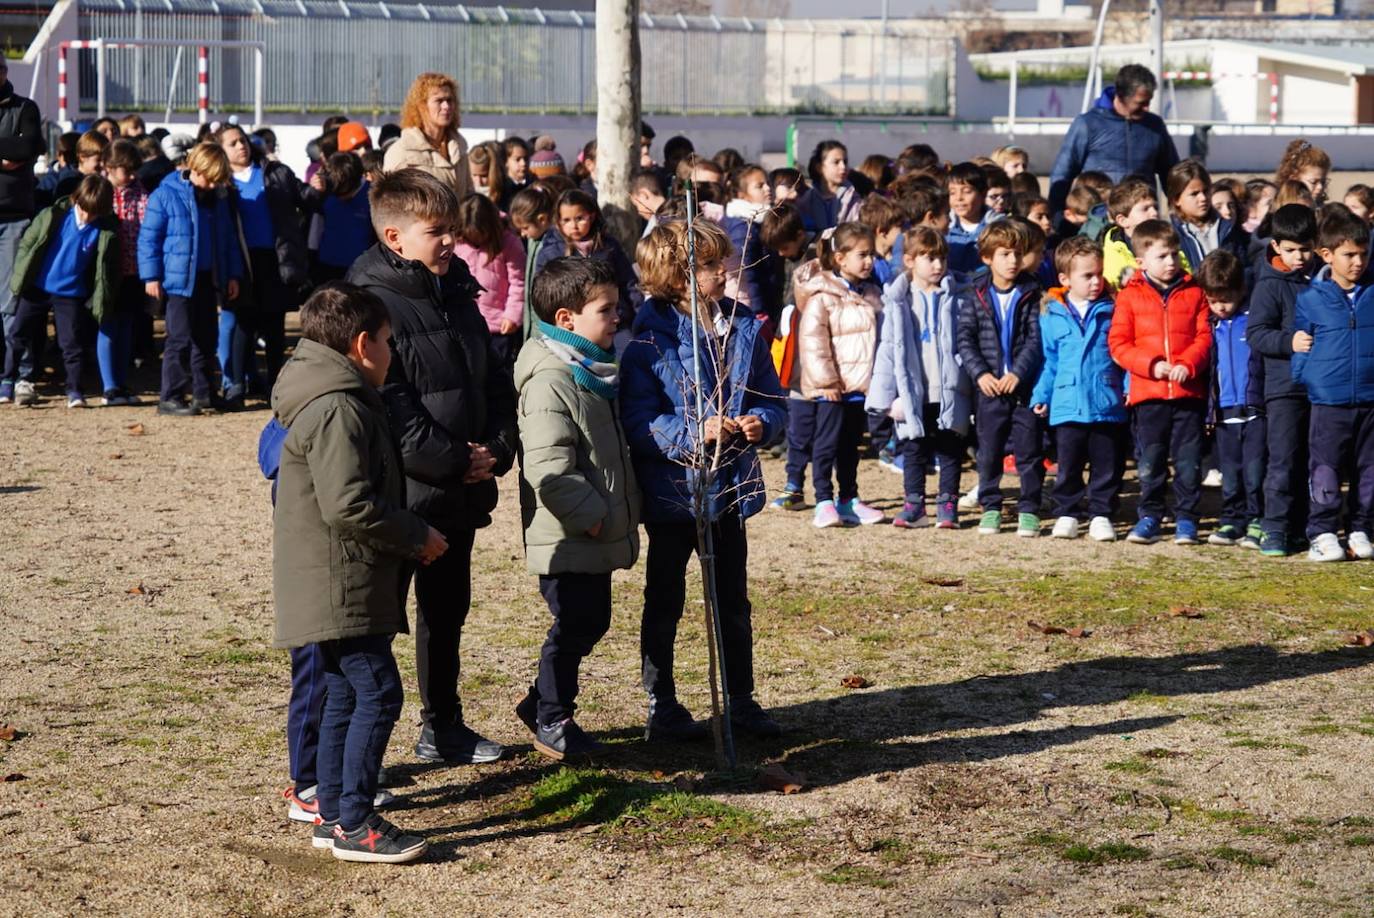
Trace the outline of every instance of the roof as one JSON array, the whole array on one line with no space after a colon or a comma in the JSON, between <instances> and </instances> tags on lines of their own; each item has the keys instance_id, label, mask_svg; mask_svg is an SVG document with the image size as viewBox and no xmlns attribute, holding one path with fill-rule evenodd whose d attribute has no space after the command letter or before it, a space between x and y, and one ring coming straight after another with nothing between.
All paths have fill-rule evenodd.
<instances>
[{"instance_id":1,"label":"roof","mask_svg":"<svg viewBox=\"0 0 1374 918\"><path fill-rule=\"evenodd\" d=\"M1374 47L1367 43L1358 45L1273 43L1224 39L1188 39L1165 41L1165 55L1171 64L1179 61L1210 57L1216 50L1252 54L1261 59L1339 72L1354 76L1374 73ZM1093 51L1090 45L1062 48L1039 49L969 55L973 61L998 67L1008 67L1014 58L1020 65L1062 65L1066 63L1085 63ZM1101 48L1101 58L1105 64L1128 60L1146 60L1150 54L1149 45L1139 44L1104 44Z\"/></svg>"}]
</instances>

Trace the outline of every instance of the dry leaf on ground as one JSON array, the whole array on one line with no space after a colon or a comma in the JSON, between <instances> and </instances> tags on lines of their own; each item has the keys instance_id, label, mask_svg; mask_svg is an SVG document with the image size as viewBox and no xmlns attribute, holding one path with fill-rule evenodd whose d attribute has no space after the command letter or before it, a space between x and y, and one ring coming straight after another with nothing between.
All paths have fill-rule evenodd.
<instances>
[{"instance_id":1,"label":"dry leaf on ground","mask_svg":"<svg viewBox=\"0 0 1374 918\"><path fill-rule=\"evenodd\" d=\"M1367 647L1374 646L1374 630L1366 630L1350 634L1347 639L1347 644L1355 646Z\"/></svg>"},{"instance_id":2,"label":"dry leaf on ground","mask_svg":"<svg viewBox=\"0 0 1374 918\"><path fill-rule=\"evenodd\" d=\"M27 776L21 773L7 773L2 780L5 783L11 783L19 781L27 780Z\"/></svg>"},{"instance_id":3,"label":"dry leaf on ground","mask_svg":"<svg viewBox=\"0 0 1374 918\"><path fill-rule=\"evenodd\" d=\"M1200 610L1190 606L1178 604L1180 605L1174 605L1169 608L1169 615L1172 617L1178 617L1192 619L1200 619L1204 618L1204 613Z\"/></svg>"},{"instance_id":4,"label":"dry leaf on ground","mask_svg":"<svg viewBox=\"0 0 1374 918\"><path fill-rule=\"evenodd\" d=\"M869 682L865 677L855 674L844 677L841 681L842 686L849 689L860 689L870 686Z\"/></svg>"},{"instance_id":5,"label":"dry leaf on ground","mask_svg":"<svg viewBox=\"0 0 1374 918\"><path fill-rule=\"evenodd\" d=\"M0 741L10 742L15 740L19 731L13 725L0 723Z\"/></svg>"},{"instance_id":6,"label":"dry leaf on ground","mask_svg":"<svg viewBox=\"0 0 1374 918\"><path fill-rule=\"evenodd\" d=\"M127 429L130 436L143 436L146 432L145 425L140 422L128 425Z\"/></svg>"},{"instance_id":7,"label":"dry leaf on ground","mask_svg":"<svg viewBox=\"0 0 1374 918\"><path fill-rule=\"evenodd\" d=\"M761 787L787 795L798 793L805 787L804 776L788 772L782 765L775 763L763 768L759 774L759 783Z\"/></svg>"},{"instance_id":8,"label":"dry leaf on ground","mask_svg":"<svg viewBox=\"0 0 1374 918\"><path fill-rule=\"evenodd\" d=\"M1065 635L1076 638L1086 638L1092 634L1092 630L1077 626L1068 628L1052 625L1044 624L1031 620L1026 623L1033 630L1044 635Z\"/></svg>"},{"instance_id":9,"label":"dry leaf on ground","mask_svg":"<svg viewBox=\"0 0 1374 918\"><path fill-rule=\"evenodd\" d=\"M932 577L922 577L923 582L932 585L942 587L955 587L962 586L965 582L963 578L945 577Z\"/></svg>"}]
</instances>

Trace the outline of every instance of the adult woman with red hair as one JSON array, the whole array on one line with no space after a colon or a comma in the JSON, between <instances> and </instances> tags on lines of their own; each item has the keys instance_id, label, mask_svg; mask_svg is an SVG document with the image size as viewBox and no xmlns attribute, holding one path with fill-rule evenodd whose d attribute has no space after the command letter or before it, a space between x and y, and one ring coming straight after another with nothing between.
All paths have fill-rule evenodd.
<instances>
[{"instance_id":1,"label":"adult woman with red hair","mask_svg":"<svg viewBox=\"0 0 1374 918\"><path fill-rule=\"evenodd\" d=\"M418 168L432 175L452 188L460 200L471 192L467 145L459 132L460 121L458 87L453 79L441 73L427 72L419 75L410 87L402 111L402 132L399 138L387 148L384 161L384 170L390 172L406 168Z\"/></svg>"}]
</instances>

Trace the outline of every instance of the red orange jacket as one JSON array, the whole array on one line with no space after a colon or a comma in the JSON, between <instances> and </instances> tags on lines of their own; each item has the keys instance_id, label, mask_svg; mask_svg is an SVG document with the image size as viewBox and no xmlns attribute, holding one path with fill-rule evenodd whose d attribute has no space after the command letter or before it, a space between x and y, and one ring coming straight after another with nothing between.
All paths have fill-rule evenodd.
<instances>
[{"instance_id":1,"label":"red orange jacket","mask_svg":"<svg viewBox=\"0 0 1374 918\"><path fill-rule=\"evenodd\" d=\"M1134 274L1117 296L1113 320L1108 337L1110 353L1114 361L1129 373L1127 403L1132 405L1151 400L1207 397L1209 364L1212 336L1206 299L1201 289L1187 274L1164 295L1139 271ZM1154 368L1159 361L1186 366L1189 371L1189 378L1181 383L1154 378Z\"/></svg>"}]
</instances>

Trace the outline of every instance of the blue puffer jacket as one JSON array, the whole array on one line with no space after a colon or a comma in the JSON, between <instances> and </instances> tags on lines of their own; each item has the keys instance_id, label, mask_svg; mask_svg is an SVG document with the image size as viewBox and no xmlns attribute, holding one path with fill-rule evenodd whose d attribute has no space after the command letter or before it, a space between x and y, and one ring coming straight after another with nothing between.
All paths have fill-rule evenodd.
<instances>
[{"instance_id":1,"label":"blue puffer jacket","mask_svg":"<svg viewBox=\"0 0 1374 918\"><path fill-rule=\"evenodd\" d=\"M163 181L148 199L138 238L138 265L140 278L145 282L159 280L167 294L188 297L193 293L197 272L199 235L196 191L185 172ZM214 247L212 270L216 286L223 291L229 281L241 279L244 273L237 235L227 196L216 193L212 209L211 238Z\"/></svg>"},{"instance_id":2,"label":"blue puffer jacket","mask_svg":"<svg viewBox=\"0 0 1374 918\"><path fill-rule=\"evenodd\" d=\"M1094 107L1076 117L1069 128L1051 171L1049 200L1050 214L1061 214L1073 181L1081 172L1093 170L1106 173L1113 183L1118 183L1127 175L1157 176L1162 186L1168 172L1180 159L1163 121L1158 115L1148 112L1139 120L1131 121L1119 115L1113 106L1115 87L1107 87Z\"/></svg>"},{"instance_id":3,"label":"blue puffer jacket","mask_svg":"<svg viewBox=\"0 0 1374 918\"><path fill-rule=\"evenodd\" d=\"M1310 401L1315 405L1346 406L1374 404L1374 286L1358 286L1353 305L1345 292L1330 277L1329 268L1324 268L1306 289L1298 295L1295 308L1294 331L1305 331L1313 336L1312 350L1305 354L1294 354L1292 362L1293 380L1306 388Z\"/></svg>"},{"instance_id":4,"label":"blue puffer jacket","mask_svg":"<svg viewBox=\"0 0 1374 918\"><path fill-rule=\"evenodd\" d=\"M1065 301L1067 294L1063 287L1046 293L1040 321L1044 363L1031 398L1032 405L1049 405L1049 424L1123 422L1128 418L1125 408L1123 372L1110 355L1108 337L1115 308L1110 298L1103 297L1090 304L1082 325Z\"/></svg>"},{"instance_id":5,"label":"blue puffer jacket","mask_svg":"<svg viewBox=\"0 0 1374 918\"><path fill-rule=\"evenodd\" d=\"M904 419L895 423L897 435L906 440L924 438L936 432L924 430L923 410L928 401L921 337L927 330L913 308L913 300L921 295L912 290L909 276L902 272L884 290L879 341L873 374L866 398L866 407L869 411L888 412L899 397L904 403ZM969 430L972 407L972 385L957 356L958 299L962 295L947 274L936 294L928 331L934 338L941 382L939 426L964 435Z\"/></svg>"},{"instance_id":6,"label":"blue puffer jacket","mask_svg":"<svg viewBox=\"0 0 1374 918\"><path fill-rule=\"evenodd\" d=\"M1217 408L1225 409L1261 406L1263 401L1261 388L1252 377L1252 369L1257 363L1247 339L1249 314L1245 311L1238 311L1231 318L1213 320L1213 358L1215 369L1213 376Z\"/></svg>"},{"instance_id":7,"label":"blue puffer jacket","mask_svg":"<svg viewBox=\"0 0 1374 918\"><path fill-rule=\"evenodd\" d=\"M947 267L959 282L969 282L974 274L984 267L978 249L978 238L983 229L990 223L1001 218L990 210L985 210L978 225L971 231L965 230L959 220L951 215L949 227L946 233L946 241L948 246Z\"/></svg>"},{"instance_id":8,"label":"blue puffer jacket","mask_svg":"<svg viewBox=\"0 0 1374 918\"><path fill-rule=\"evenodd\" d=\"M647 522L683 522L693 520L690 496L696 473L690 466L698 448L697 389L704 391L708 417L716 413L711 406L718 381L707 348L718 346L716 337L698 331L703 365L700 380L693 379L692 322L667 302L650 297L643 303L635 320L633 340L625 347L620 370L621 416L643 498L642 519ZM724 359L727 375L721 382L726 416L755 415L763 422L762 446L773 442L784 430L783 394L770 356L769 343L758 336L759 323L748 311L725 299L720 306L732 322ZM713 521L732 509L745 519L763 509L765 486L755 448L738 435L728 444L710 492L709 512Z\"/></svg>"}]
</instances>

